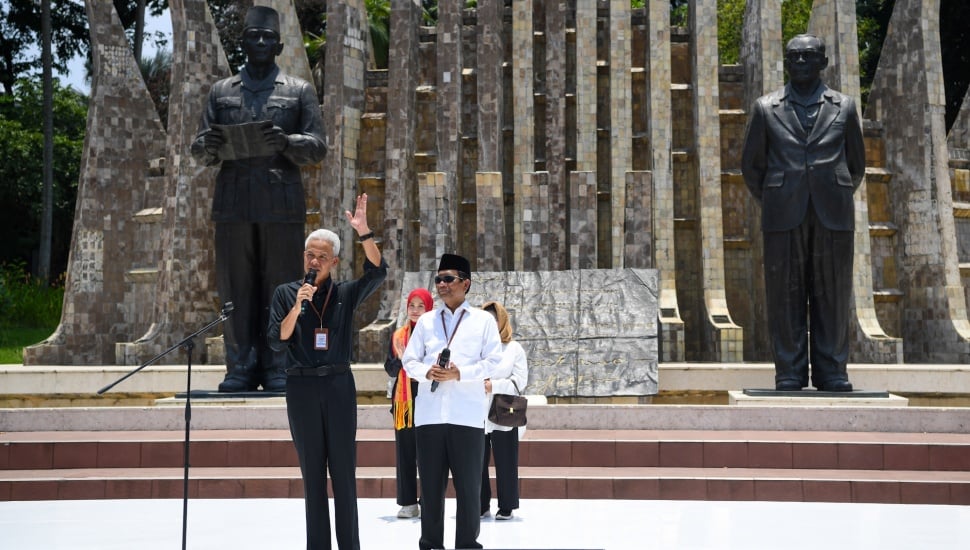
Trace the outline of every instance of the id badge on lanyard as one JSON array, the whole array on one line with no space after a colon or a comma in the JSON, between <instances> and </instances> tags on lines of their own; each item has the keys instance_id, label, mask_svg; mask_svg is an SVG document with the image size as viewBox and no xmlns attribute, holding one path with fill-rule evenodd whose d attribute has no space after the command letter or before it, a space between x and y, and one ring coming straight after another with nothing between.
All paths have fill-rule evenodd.
<instances>
[{"instance_id":1,"label":"id badge on lanyard","mask_svg":"<svg viewBox=\"0 0 970 550\"><path fill-rule=\"evenodd\" d=\"M314 338L313 340L314 350L319 351L329 351L329 329L323 326L323 315L329 302L330 297L333 289L333 284L331 283L326 296L322 309L318 312L311 302L310 304L320 321L320 327L314 329Z\"/></svg>"},{"instance_id":2,"label":"id badge on lanyard","mask_svg":"<svg viewBox=\"0 0 970 550\"><path fill-rule=\"evenodd\" d=\"M329 348L329 328L314 328L314 350L323 351L327 351Z\"/></svg>"}]
</instances>

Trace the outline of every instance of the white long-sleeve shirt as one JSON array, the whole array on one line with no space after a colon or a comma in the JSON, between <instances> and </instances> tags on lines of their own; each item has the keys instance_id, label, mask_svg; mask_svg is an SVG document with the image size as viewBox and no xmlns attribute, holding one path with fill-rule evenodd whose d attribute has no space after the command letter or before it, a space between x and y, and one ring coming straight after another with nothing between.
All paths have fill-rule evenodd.
<instances>
[{"instance_id":1,"label":"white long-sleeve shirt","mask_svg":"<svg viewBox=\"0 0 970 550\"><path fill-rule=\"evenodd\" d=\"M502 359L502 346L496 323L491 314L472 306L466 300L453 312L446 307L423 314L416 323L402 358L403 366L409 377L420 382L415 401L415 426L446 423L484 429L489 402L484 387L484 380L492 375ZM437 362L439 354L447 345L450 336L451 360L460 371L460 380L440 382L436 390L431 392L432 381L427 379L427 373Z\"/></svg>"},{"instance_id":2,"label":"white long-sleeve shirt","mask_svg":"<svg viewBox=\"0 0 970 550\"><path fill-rule=\"evenodd\" d=\"M525 390L528 380L528 368L525 350L518 342L513 340L506 344L502 344L503 351L502 360L491 376L492 393L488 395L488 407L490 407L495 394L505 394L516 395ZM511 431L512 427L498 425L486 420L485 431L489 433L496 431ZM515 390L517 385L519 391ZM513 379L516 385L512 384ZM521 435L523 430L519 430Z\"/></svg>"}]
</instances>

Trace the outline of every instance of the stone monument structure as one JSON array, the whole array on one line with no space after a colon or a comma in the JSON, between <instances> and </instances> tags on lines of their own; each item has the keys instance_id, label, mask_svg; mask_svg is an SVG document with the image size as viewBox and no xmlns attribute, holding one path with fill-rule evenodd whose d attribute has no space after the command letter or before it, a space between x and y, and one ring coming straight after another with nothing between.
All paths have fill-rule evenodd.
<instances>
[{"instance_id":1,"label":"stone monument structure","mask_svg":"<svg viewBox=\"0 0 970 550\"><path fill-rule=\"evenodd\" d=\"M467 10L442 2L437 26L422 26L420 0L392 0L388 70L369 68L363 0L327 3L328 41L323 65L317 68L329 154L307 185L307 229L328 225L361 190L371 198L372 226L392 268L386 287L358 311L357 361L382 361L400 301L405 273L431 270L443 251L470 257L475 272L522 273L644 269L657 271L657 351L660 361L769 361L763 295L757 211L740 178L739 146L751 100L781 85L781 14L778 1L747 1L741 66L722 66L716 51L716 0L690 0L687 27L669 25L669 0L646 0L643 8L631 9L629 0L495 0ZM229 72L204 0L172 0L176 72L167 134L155 117L109 3L88 0L96 73L62 325L48 341L26 351L26 364L137 363L218 310L213 284L207 170L194 165L185 151L199 113L204 86ZM970 193L967 182L967 114L962 115L947 142L943 120L938 1L898 0L864 119L868 167L856 201L851 363L970 362L967 304L970 283ZM854 96L859 91L853 1L815 0L809 31L825 39L831 61L825 80ZM292 0L260 0L280 12L298 37ZM896 84L902 74L919 76L904 94ZM355 244L344 253L344 265L357 270ZM218 340L211 340L206 360L219 363ZM104 150L127 151L123 158L100 154ZM294 63L307 63L296 48Z\"/></svg>"}]
</instances>

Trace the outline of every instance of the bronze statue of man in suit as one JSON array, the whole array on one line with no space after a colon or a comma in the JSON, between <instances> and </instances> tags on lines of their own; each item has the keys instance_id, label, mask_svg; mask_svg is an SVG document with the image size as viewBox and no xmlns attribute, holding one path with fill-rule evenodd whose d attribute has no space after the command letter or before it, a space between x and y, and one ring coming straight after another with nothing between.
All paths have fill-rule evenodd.
<instances>
[{"instance_id":1,"label":"bronze statue of man in suit","mask_svg":"<svg viewBox=\"0 0 970 550\"><path fill-rule=\"evenodd\" d=\"M811 384L820 391L852 392L846 368L848 358L854 248L854 193L866 172L863 134L854 99L826 87L819 75L828 63L823 42L816 36L804 34L791 38L786 47L784 64L790 80L786 86L758 99L753 107L742 153L742 172L747 187L761 206L764 247L767 317L776 372L775 383L776 390L800 390L809 385L809 363L811 363Z\"/></svg>"},{"instance_id":2,"label":"bronze statue of man in suit","mask_svg":"<svg viewBox=\"0 0 970 550\"><path fill-rule=\"evenodd\" d=\"M191 147L192 156L207 166L221 164L213 197L212 220L215 225L215 251L217 287L221 301L233 301L236 313L225 324L224 337L226 352L227 374L218 391L237 392L256 390L259 386L268 391L285 391L286 355L270 349L266 337L271 299L276 286L301 277L306 211L300 166L320 162L326 153L322 115L313 85L303 80L281 73L275 61L283 49L278 13L269 7L253 6L247 13L241 42L248 61L238 74L216 82L210 89L197 136ZM252 130L241 137L233 137L243 128Z\"/></svg>"}]
</instances>

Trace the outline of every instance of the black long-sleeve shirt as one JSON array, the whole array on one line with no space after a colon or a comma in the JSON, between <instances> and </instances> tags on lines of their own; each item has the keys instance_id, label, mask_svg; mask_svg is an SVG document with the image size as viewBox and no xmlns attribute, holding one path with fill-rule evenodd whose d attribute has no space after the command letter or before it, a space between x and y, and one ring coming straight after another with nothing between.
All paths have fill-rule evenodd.
<instances>
[{"instance_id":1,"label":"black long-sleeve shirt","mask_svg":"<svg viewBox=\"0 0 970 550\"><path fill-rule=\"evenodd\" d=\"M303 284L302 280L286 283L277 287L272 300L267 335L270 347L275 350L287 349L292 366L303 367L314 367L330 364L345 364L350 363L354 312L359 305L376 290L386 277L388 265L382 258L380 267L365 259L363 275L359 279L335 283L331 277L321 283L313 297L313 308L308 307L306 313L300 316L289 340L280 340L281 323L295 303L298 290ZM314 329L320 327L328 328L329 350L314 350ZM328 289L333 287L329 301L324 309Z\"/></svg>"}]
</instances>

